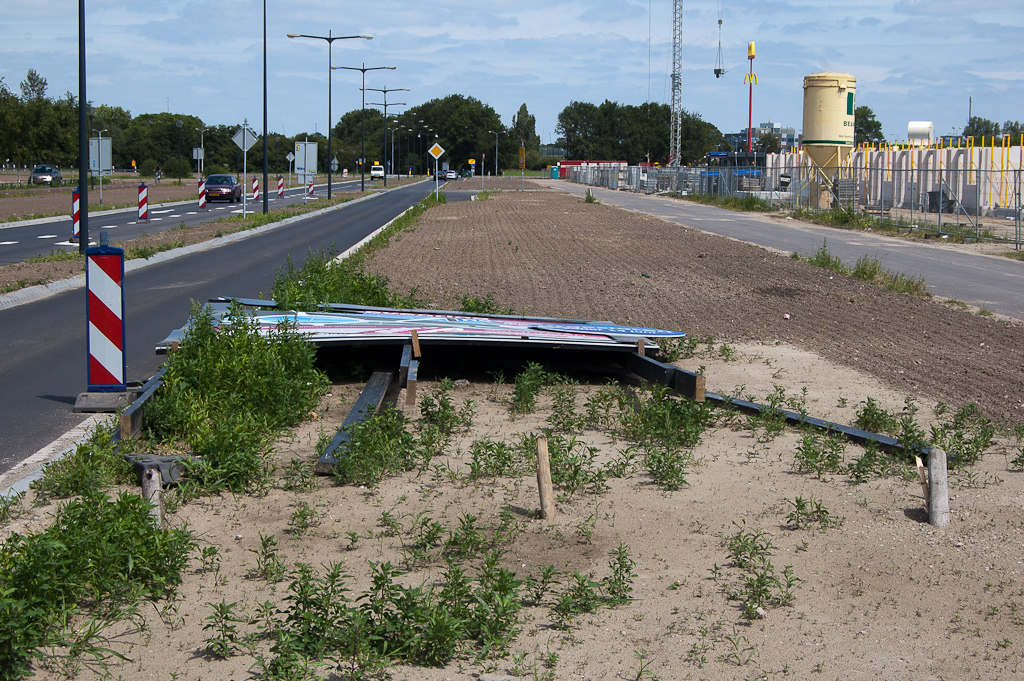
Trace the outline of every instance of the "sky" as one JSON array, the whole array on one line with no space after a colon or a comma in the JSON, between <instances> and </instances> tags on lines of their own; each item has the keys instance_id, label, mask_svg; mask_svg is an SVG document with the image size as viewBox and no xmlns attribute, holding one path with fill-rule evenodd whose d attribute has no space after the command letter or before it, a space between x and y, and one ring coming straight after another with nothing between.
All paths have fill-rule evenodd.
<instances>
[{"instance_id":1,"label":"sky","mask_svg":"<svg viewBox=\"0 0 1024 681\"><path fill-rule=\"evenodd\" d=\"M397 67L366 72L366 88L410 88L388 94L389 114L453 93L474 97L496 110L507 127L525 102L544 144L557 139L557 115L572 101L639 105L647 101L671 103L672 0L431 0L423 1L267 0L268 129L285 135L326 130L328 119L328 45L324 40L288 39L286 33L350 35L373 34L373 40L335 40L330 56L335 66ZM753 124L769 121L802 130L803 76L822 71L846 72L857 78L857 105L872 108L888 140L906 139L908 121L932 121L937 135L958 133L972 114L996 121L1024 121L1024 6L1022 0L703 0L683 0L682 105L726 133L746 130L748 113L747 42L756 41ZM200 117L206 125L238 125L246 118L257 131L262 125L263 2L251 0L86 0L87 98L95 103L123 107L135 115L168 111ZM0 16L0 76L15 94L30 67L47 79L49 97L78 92L78 3L68 0L5 0ZM333 119L361 106L359 71L334 70ZM719 41L727 74L714 78ZM382 102L381 93L367 92L366 102Z\"/></svg>"}]
</instances>

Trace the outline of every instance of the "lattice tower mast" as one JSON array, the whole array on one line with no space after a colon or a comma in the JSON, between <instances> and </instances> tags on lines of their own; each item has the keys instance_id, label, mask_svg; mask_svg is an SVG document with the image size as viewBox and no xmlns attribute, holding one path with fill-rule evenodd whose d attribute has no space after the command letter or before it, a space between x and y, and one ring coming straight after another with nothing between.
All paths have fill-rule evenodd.
<instances>
[{"instance_id":1,"label":"lattice tower mast","mask_svg":"<svg viewBox=\"0 0 1024 681\"><path fill-rule=\"evenodd\" d=\"M681 148L681 129L682 111L681 94L682 46L682 28L683 0L673 0L673 61L671 77L672 90L671 95L671 128L670 139L669 166L676 167L680 166Z\"/></svg>"}]
</instances>

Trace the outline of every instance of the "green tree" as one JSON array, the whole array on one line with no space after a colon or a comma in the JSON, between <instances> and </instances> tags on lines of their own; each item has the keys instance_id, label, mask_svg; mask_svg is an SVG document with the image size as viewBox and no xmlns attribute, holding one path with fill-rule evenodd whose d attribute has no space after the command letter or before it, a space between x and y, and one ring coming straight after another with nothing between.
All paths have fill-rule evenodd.
<instances>
[{"instance_id":1,"label":"green tree","mask_svg":"<svg viewBox=\"0 0 1024 681\"><path fill-rule=\"evenodd\" d=\"M980 144L983 137L989 140L1000 136L1001 126L994 121L975 116L972 116L969 120L968 125L964 127L963 135L966 137L974 137L976 143Z\"/></svg>"},{"instance_id":2,"label":"green tree","mask_svg":"<svg viewBox=\"0 0 1024 681\"><path fill-rule=\"evenodd\" d=\"M762 153L779 153L780 149L780 138L773 133L768 133L759 137L757 142L754 146L755 151Z\"/></svg>"},{"instance_id":3,"label":"green tree","mask_svg":"<svg viewBox=\"0 0 1024 681\"><path fill-rule=\"evenodd\" d=\"M884 136L882 130L882 124L875 117L873 110L867 106L858 106L855 110L855 125L854 129L856 145L871 144L879 143L884 141Z\"/></svg>"},{"instance_id":4,"label":"green tree","mask_svg":"<svg viewBox=\"0 0 1024 681\"><path fill-rule=\"evenodd\" d=\"M1011 121L1007 120L1003 125L1002 130L1002 135L1009 137L1012 144L1020 144L1021 135L1024 134L1024 124L1016 121Z\"/></svg>"},{"instance_id":5,"label":"green tree","mask_svg":"<svg viewBox=\"0 0 1024 681\"><path fill-rule=\"evenodd\" d=\"M21 82L20 87L22 94L22 99L26 102L45 99L47 86L47 80L36 71L30 68L27 73L26 79Z\"/></svg>"}]
</instances>

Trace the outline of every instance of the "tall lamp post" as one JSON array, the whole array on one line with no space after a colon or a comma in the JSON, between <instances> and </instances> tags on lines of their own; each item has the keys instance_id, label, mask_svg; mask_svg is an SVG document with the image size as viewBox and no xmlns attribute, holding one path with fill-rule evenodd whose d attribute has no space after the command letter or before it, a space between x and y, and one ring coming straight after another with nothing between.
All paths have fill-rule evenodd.
<instances>
[{"instance_id":1,"label":"tall lamp post","mask_svg":"<svg viewBox=\"0 0 1024 681\"><path fill-rule=\"evenodd\" d=\"M360 67L332 66L331 69L357 70L361 72L362 76L362 94L361 147L361 162L360 166L361 180L361 191L365 191L365 89L365 72L371 70L395 70L396 66L365 67L365 63Z\"/></svg>"},{"instance_id":2,"label":"tall lamp post","mask_svg":"<svg viewBox=\"0 0 1024 681\"><path fill-rule=\"evenodd\" d=\"M496 138L495 145L495 177L499 176L498 175L498 137L501 133L494 131L489 131L490 134L495 134Z\"/></svg>"},{"instance_id":3,"label":"tall lamp post","mask_svg":"<svg viewBox=\"0 0 1024 681\"><path fill-rule=\"evenodd\" d=\"M181 129L183 125L183 121L181 119L177 119L175 122L178 132L178 166L177 171L179 185L181 180L181 169L180 165L181 153ZM102 177L101 179L101 186L102 184Z\"/></svg>"},{"instance_id":4,"label":"tall lamp post","mask_svg":"<svg viewBox=\"0 0 1024 681\"><path fill-rule=\"evenodd\" d=\"M387 93L395 91L409 91L409 88L393 88L389 89L385 88L380 89L376 88L363 88L366 90L382 92L384 101L383 103L371 103L371 105L378 106L382 106L384 110L385 129L384 150L384 157L386 162L387 152L387 109L388 105L387 100ZM404 102L392 103L392 106L406 106ZM387 187L387 172L385 172L384 179L384 187Z\"/></svg>"},{"instance_id":5,"label":"tall lamp post","mask_svg":"<svg viewBox=\"0 0 1024 681\"><path fill-rule=\"evenodd\" d=\"M331 140L332 136L331 131L332 118L331 107L331 68L331 48L334 40L355 39L361 39L372 40L374 36L370 35L333 36L330 30L328 36L319 36L303 34L297 34L291 33L287 34L287 38L306 38L323 40L327 42L329 46L329 71L328 120L327 136L328 142L328 159L333 158ZM329 164L328 167L327 199L331 199L331 172Z\"/></svg>"}]
</instances>

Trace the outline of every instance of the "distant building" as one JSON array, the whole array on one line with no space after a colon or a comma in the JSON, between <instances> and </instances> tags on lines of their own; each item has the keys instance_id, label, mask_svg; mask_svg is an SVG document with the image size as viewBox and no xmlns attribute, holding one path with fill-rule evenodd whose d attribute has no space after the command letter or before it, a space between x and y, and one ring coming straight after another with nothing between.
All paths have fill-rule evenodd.
<instances>
[{"instance_id":1,"label":"distant building","mask_svg":"<svg viewBox=\"0 0 1024 681\"><path fill-rule=\"evenodd\" d=\"M766 123L760 123L752 129L752 142L755 147L761 135L773 134L779 138L781 152L787 152L798 145L798 136L795 129L791 127L783 127L770 121ZM748 130L744 129L736 133L728 133L723 136L735 151L746 151Z\"/></svg>"},{"instance_id":2,"label":"distant building","mask_svg":"<svg viewBox=\"0 0 1024 681\"><path fill-rule=\"evenodd\" d=\"M548 145L542 144L540 147L540 155L543 157L565 157L566 153L565 148L554 145Z\"/></svg>"}]
</instances>

